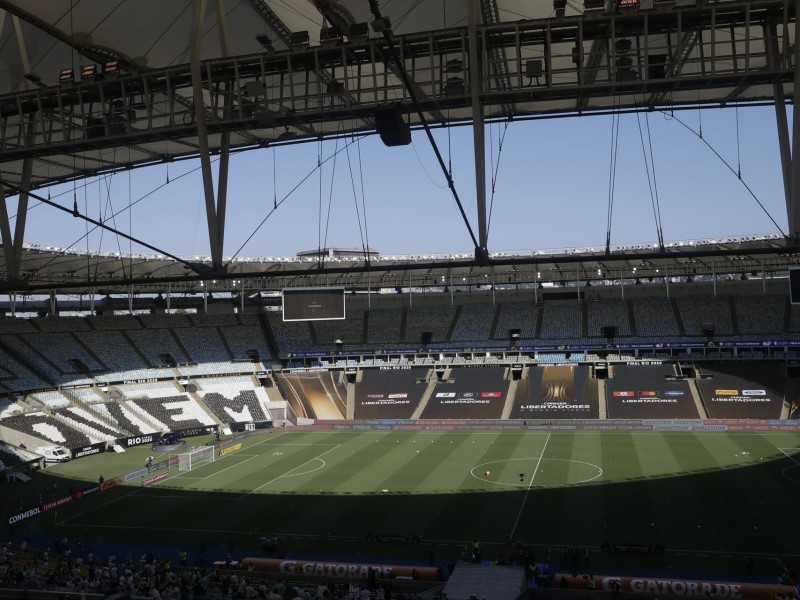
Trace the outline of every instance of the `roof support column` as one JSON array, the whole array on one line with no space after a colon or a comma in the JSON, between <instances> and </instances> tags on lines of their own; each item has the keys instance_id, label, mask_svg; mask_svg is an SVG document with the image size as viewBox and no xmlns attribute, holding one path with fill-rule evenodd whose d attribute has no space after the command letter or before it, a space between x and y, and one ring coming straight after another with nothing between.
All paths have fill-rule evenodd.
<instances>
[{"instance_id":1,"label":"roof support column","mask_svg":"<svg viewBox=\"0 0 800 600\"><path fill-rule=\"evenodd\" d=\"M12 237L5 194L0 199L0 233L7 272L7 281L14 282L19 280L21 259L29 197L28 193L32 175L33 157L28 157L23 160L19 194L18 199L14 233ZM33 136L35 129L35 118L31 117L26 144L30 146L33 142Z\"/></svg>"},{"instance_id":2,"label":"roof support column","mask_svg":"<svg viewBox=\"0 0 800 600\"><path fill-rule=\"evenodd\" d=\"M480 0L470 0L468 20L469 50L469 73L473 123L474 158L475 164L477 209L478 217L478 234L479 244L476 250L476 259L479 263L488 261L488 234L486 214L485 144L484 127L484 113L480 95L482 91L482 64L479 51L479 38L477 28L477 21L480 8Z\"/></svg>"},{"instance_id":3,"label":"roof support column","mask_svg":"<svg viewBox=\"0 0 800 600\"><path fill-rule=\"evenodd\" d=\"M776 80L773 84L773 93L775 105L775 112L778 138L786 205L787 215L791 225L792 187L792 154L789 137L786 103L783 82ZM783 63L778 47L777 28L773 22L763 26L768 68L775 71Z\"/></svg>"},{"instance_id":4,"label":"roof support column","mask_svg":"<svg viewBox=\"0 0 800 600\"><path fill-rule=\"evenodd\" d=\"M800 201L800 115L795 104L793 107L792 158L792 176L791 195L788 208L788 235L796 242L800 236L800 211L797 206ZM800 0L795 0L794 67L793 98L800 98L800 42L800 18Z\"/></svg>"},{"instance_id":5,"label":"roof support column","mask_svg":"<svg viewBox=\"0 0 800 600\"><path fill-rule=\"evenodd\" d=\"M224 247L224 237L230 149L230 129L224 128L221 134L219 169L218 175L217 210L218 233L221 252ZM227 22L223 6L223 0L215 0L216 11L221 51L223 57L229 57L228 31ZM230 82L226 80L223 110L223 119L227 122L231 117L234 87Z\"/></svg>"},{"instance_id":6,"label":"roof support column","mask_svg":"<svg viewBox=\"0 0 800 600\"><path fill-rule=\"evenodd\" d=\"M220 233L220 222L217 210L209 151L208 136L205 119L205 110L200 59L202 42L202 27L206 11L206 0L195 0L195 13L192 31L190 62L194 107L204 192L212 267L214 271L222 271L222 241ZM225 179L227 181L227 173Z\"/></svg>"}]
</instances>

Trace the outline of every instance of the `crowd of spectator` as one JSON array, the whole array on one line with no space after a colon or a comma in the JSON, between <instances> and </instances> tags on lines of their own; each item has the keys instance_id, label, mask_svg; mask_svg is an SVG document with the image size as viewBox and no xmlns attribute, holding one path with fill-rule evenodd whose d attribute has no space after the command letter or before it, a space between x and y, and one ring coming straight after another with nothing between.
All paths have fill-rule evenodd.
<instances>
[{"instance_id":1,"label":"crowd of spectator","mask_svg":"<svg viewBox=\"0 0 800 600\"><path fill-rule=\"evenodd\" d=\"M99 594L105 597L119 593L155 600L192 600L196 598L286 600L387 600L404 597L403 590L393 596L392 582L378 580L374 573L369 578L356 580L298 580L276 579L252 570L236 570L238 563L233 559L231 542L226 560L210 565L207 560L205 542L200 542L195 561L190 561L188 551L181 549L175 562L148 552L136 558L129 551L124 558L112 554L101 556L90 551L86 545L62 537L43 550L30 548L27 535L15 546L8 542L0 547L0 588L50 591L81 594ZM282 554L278 538L270 535L270 545L261 550L277 556Z\"/></svg>"}]
</instances>

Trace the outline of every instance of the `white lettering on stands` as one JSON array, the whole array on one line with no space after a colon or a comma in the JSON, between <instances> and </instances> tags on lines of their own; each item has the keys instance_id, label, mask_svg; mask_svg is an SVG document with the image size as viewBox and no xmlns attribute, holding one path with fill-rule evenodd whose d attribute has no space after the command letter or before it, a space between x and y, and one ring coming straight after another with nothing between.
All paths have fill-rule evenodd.
<instances>
[{"instance_id":1,"label":"white lettering on stands","mask_svg":"<svg viewBox=\"0 0 800 600\"><path fill-rule=\"evenodd\" d=\"M371 567L368 565L362 565L327 563L305 562L298 567L296 561L282 561L280 564L280 572L284 574L299 574L321 576L332 577L330 576L357 578L368 578L370 571L374 571L379 578L391 578L392 567Z\"/></svg>"},{"instance_id":2,"label":"white lettering on stands","mask_svg":"<svg viewBox=\"0 0 800 600\"><path fill-rule=\"evenodd\" d=\"M35 507L27 511L9 517L8 522L11 525L26 519L33 516L37 515L41 512L39 507Z\"/></svg>"},{"instance_id":3,"label":"white lettering on stands","mask_svg":"<svg viewBox=\"0 0 800 600\"><path fill-rule=\"evenodd\" d=\"M652 579L634 578L629 580L630 590L638 594L666 594L684 596L715 595L722 598L737 600L742 598L741 585L733 583L710 582L661 579ZM614 582L620 582L620 577L604 577L601 581L602 590L612 591Z\"/></svg>"},{"instance_id":4,"label":"white lettering on stands","mask_svg":"<svg viewBox=\"0 0 800 600\"><path fill-rule=\"evenodd\" d=\"M127 446L134 446L142 444L149 443L153 442L153 435L144 435L146 436L141 436L133 438L128 438L126 442Z\"/></svg>"}]
</instances>

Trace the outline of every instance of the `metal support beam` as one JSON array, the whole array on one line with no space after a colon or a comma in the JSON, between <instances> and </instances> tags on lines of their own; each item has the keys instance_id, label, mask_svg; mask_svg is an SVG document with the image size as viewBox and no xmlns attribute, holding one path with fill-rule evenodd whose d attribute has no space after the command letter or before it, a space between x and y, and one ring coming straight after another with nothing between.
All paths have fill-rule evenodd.
<instances>
[{"instance_id":1,"label":"metal support beam","mask_svg":"<svg viewBox=\"0 0 800 600\"><path fill-rule=\"evenodd\" d=\"M788 209L788 235L796 241L800 236L800 211L797 206L800 201L800 115L797 114L796 105L793 105L794 116L793 120L792 145L792 177L791 196ZM794 65L793 98L800 98L800 21L795 17L794 28ZM795 15L800 14L800 0L795 0Z\"/></svg>"},{"instance_id":2,"label":"metal support beam","mask_svg":"<svg viewBox=\"0 0 800 600\"><path fill-rule=\"evenodd\" d=\"M474 157L475 167L478 222L478 238L479 246L475 251L488 258L488 235L486 213L486 190L484 116L483 105L480 98L482 90L482 63L479 50L479 39L477 29L477 21L480 8L480 0L470 0L468 20L469 44L469 71L473 124Z\"/></svg>"},{"instance_id":3,"label":"metal support beam","mask_svg":"<svg viewBox=\"0 0 800 600\"><path fill-rule=\"evenodd\" d=\"M19 275L29 196L28 192L30 188L33 164L33 157L27 157L23 161L14 232L12 237L5 194L0 194L0 231L6 267L8 282L15 282L19 280ZM33 137L35 130L35 119L31 118L28 128L27 145L33 144ZM0 186L0 191L4 187Z\"/></svg>"},{"instance_id":4,"label":"metal support beam","mask_svg":"<svg viewBox=\"0 0 800 600\"><path fill-rule=\"evenodd\" d=\"M787 113L783 82L778 80L773 83L773 92L775 100L775 112L780 155L787 213L789 215L791 206L792 172L792 153L789 140ZM776 24L767 24L763 27L768 68L774 70L781 61L781 56L778 45Z\"/></svg>"},{"instance_id":5,"label":"metal support beam","mask_svg":"<svg viewBox=\"0 0 800 600\"><path fill-rule=\"evenodd\" d=\"M220 249L224 249L224 237L228 179L229 169L230 143L231 131L227 128L221 135L219 168L218 172L217 207L217 224ZM229 57L229 52L227 21L223 7L223 0L216 0L216 10L221 50L223 57ZM223 117L226 122L231 119L232 105L232 96L233 90L228 82L225 82Z\"/></svg>"},{"instance_id":6,"label":"metal support beam","mask_svg":"<svg viewBox=\"0 0 800 600\"><path fill-rule=\"evenodd\" d=\"M197 133L200 150L200 159L204 192L210 249L212 262L212 269L216 271L222 271L222 247L211 166L205 110L200 59L202 40L202 28L206 10L206 0L195 0L195 15L191 36L190 65Z\"/></svg>"}]
</instances>

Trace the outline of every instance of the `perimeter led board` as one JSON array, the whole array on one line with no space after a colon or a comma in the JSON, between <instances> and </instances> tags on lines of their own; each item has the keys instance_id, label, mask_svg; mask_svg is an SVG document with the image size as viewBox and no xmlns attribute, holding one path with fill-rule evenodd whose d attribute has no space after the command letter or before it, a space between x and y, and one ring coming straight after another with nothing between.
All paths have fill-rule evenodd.
<instances>
[{"instance_id":1,"label":"perimeter led board","mask_svg":"<svg viewBox=\"0 0 800 600\"><path fill-rule=\"evenodd\" d=\"M338 320L345 319L345 288L337 287L335 288L286 288L282 290L283 320L289 321Z\"/></svg>"}]
</instances>

